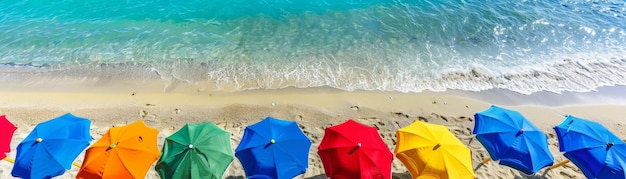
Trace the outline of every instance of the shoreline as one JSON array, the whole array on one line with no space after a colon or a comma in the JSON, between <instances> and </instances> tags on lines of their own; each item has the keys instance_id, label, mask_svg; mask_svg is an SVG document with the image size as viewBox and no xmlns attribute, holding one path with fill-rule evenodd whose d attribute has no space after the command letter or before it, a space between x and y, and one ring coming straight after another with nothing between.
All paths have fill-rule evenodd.
<instances>
[{"instance_id":1,"label":"shoreline","mask_svg":"<svg viewBox=\"0 0 626 179\"><path fill-rule=\"evenodd\" d=\"M40 89L18 90L14 88L0 89L0 114L4 114L19 127L11 144L12 151L7 155L14 158L17 145L32 129L36 124L69 112L92 120L92 136L96 141L112 126L124 125L139 119L145 120L146 124L159 130L159 148L161 150L163 139L182 127L186 123L194 123L211 121L231 133L231 148L236 148L246 126L257 122L267 116L298 122L305 133L313 142L310 152L309 168L306 173L296 178L324 178L323 170L315 149L323 136L323 128L351 119L378 128L391 152L395 147L395 131L415 120L422 120L446 126L473 151L472 160L475 168L488 154L470 133L473 126L473 114L486 109L493 104L519 111L536 125L550 136L549 143L556 163L565 159L558 149L558 144L551 128L560 123L566 114L600 122L620 137L626 137L626 133L619 130L625 123L620 118L626 115L626 105L610 104L592 104L564 102L571 105L554 106L530 103L530 98L506 98L500 95L493 95L486 92L476 97L455 92L434 92L412 93L367 91L344 91L328 88L311 88L303 89L295 88L272 90L255 90L236 92L177 91L165 93L161 92L129 91L118 89L110 91L75 89L60 90ZM478 178L490 178L501 176L508 178L519 177L526 178L530 177L492 161L475 172ZM547 173L547 178L584 178L573 164L569 164ZM225 173L225 178L235 178L244 176L240 163L236 158ZM405 167L395 158L391 169L396 178L406 178L408 174ZM6 162L0 162L0 178L10 177L11 165ZM75 167L58 178L73 178L79 169ZM517 105L512 105L488 102L492 100L497 100L517 102ZM159 178L152 168L145 178ZM75 161L81 163L84 152Z\"/></svg>"},{"instance_id":2,"label":"shoreline","mask_svg":"<svg viewBox=\"0 0 626 179\"><path fill-rule=\"evenodd\" d=\"M555 107L585 105L626 105L626 96L622 94L626 93L626 86L619 85L617 86L601 87L593 91L585 92L575 92L567 91L558 93L543 91L530 94L523 94L504 89L494 89L483 91L473 92L475 91L467 91L453 90L449 91L450 94L462 96L491 103L513 106L524 105L535 105Z\"/></svg>"},{"instance_id":3,"label":"shoreline","mask_svg":"<svg viewBox=\"0 0 626 179\"><path fill-rule=\"evenodd\" d=\"M566 91L558 93L547 91L541 91L528 94L524 94L506 89L493 89L478 91L457 90L410 92L367 90L359 90L349 91L328 87L315 87L301 88L293 87L274 89L256 89L236 91L226 91L214 89L205 89L196 85L187 83L175 83L174 86L167 87L172 84L159 79L152 79L144 81L140 83L135 80L126 80L82 79L57 79L43 82L39 81L11 81L1 80L5 85L4 89L0 89L0 93L22 92L35 93L89 93L110 94L139 93L160 94L164 95L171 94L206 95L210 96L214 94L225 95L265 94L280 93L298 94L303 93L379 93L404 96L411 95L454 96L482 101L489 103L512 106L529 105L535 105L553 107L584 105L626 105L626 89L626 85L607 86L601 87L591 91L583 92Z\"/></svg>"},{"instance_id":4,"label":"shoreline","mask_svg":"<svg viewBox=\"0 0 626 179\"><path fill-rule=\"evenodd\" d=\"M302 89L312 88L317 89L330 88L347 91L380 91L410 93L455 93L484 99L489 94L503 95L514 98L526 98L519 96L534 95L549 96L554 99L555 94L571 95L575 97L600 92L600 96L616 97L610 91L617 87L619 91L626 91L626 79L623 75L626 58L612 57L597 61L582 59L571 59L565 58L549 66L556 68L552 70L539 70L537 66L519 67L518 71L509 69L501 72L495 72L483 67L471 67L460 69L449 69L430 75L412 74L413 70L396 72L392 69L382 68L364 68L357 66L345 66L334 68L332 63L321 67L316 64L290 64L294 67L283 69L266 69L268 64L242 64L214 61L209 62L178 60L156 63L144 62L77 64L70 63L44 66L0 64L0 82L11 88L31 90L44 88L49 91L97 91L102 92L135 90L141 92L184 92L188 93L217 91L232 92L264 90L278 90L295 88ZM555 103L545 99L541 104L561 105L564 103ZM513 104L511 101L500 101ZM580 101L588 102L588 99ZM540 100L545 98L536 97ZM273 64L279 66L284 64Z\"/></svg>"}]
</instances>

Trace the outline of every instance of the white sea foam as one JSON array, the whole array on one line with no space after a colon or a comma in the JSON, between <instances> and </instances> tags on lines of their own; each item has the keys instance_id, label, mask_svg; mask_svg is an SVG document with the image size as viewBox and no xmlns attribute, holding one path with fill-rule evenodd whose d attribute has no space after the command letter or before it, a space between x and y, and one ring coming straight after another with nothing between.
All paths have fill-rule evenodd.
<instances>
[{"instance_id":1,"label":"white sea foam","mask_svg":"<svg viewBox=\"0 0 626 179\"><path fill-rule=\"evenodd\" d=\"M89 85L100 84L104 81L134 81L137 86L144 80L161 80L164 93L183 84L207 91L237 91L263 89L330 87L348 91L359 90L393 91L408 92L457 90L478 91L493 89L504 89L526 94L543 91L559 93L564 91L587 92L605 86L626 85L626 55L612 58L602 59L565 59L551 63L542 63L514 66L503 66L474 64L467 68L451 68L428 70L429 66L408 67L404 64L367 66L335 60L331 57L313 60L298 64L280 63L267 63L251 65L238 62L208 62L199 63L186 61L155 65L131 63L92 65L40 66L8 64L0 66L1 81L8 82L24 79L31 84L54 83L60 79L82 79L74 82Z\"/></svg>"},{"instance_id":2,"label":"white sea foam","mask_svg":"<svg viewBox=\"0 0 626 179\"><path fill-rule=\"evenodd\" d=\"M477 0L424 2L418 1L391 1L381 0L371 4L346 4L334 6L317 1L298 1L302 8L285 1L272 7L245 10L231 7L247 7L247 2L233 1L216 5L217 10L197 9L197 5L207 5L208 1L176 2L181 8L175 10L180 16L175 17L161 11L150 11L170 5L146 2L125 2L138 6L127 6L123 3L99 2L101 6L63 1L56 4L6 5L0 7L0 51L0 80L10 82L22 79L35 84L58 82L58 79L76 79L86 85L99 85L106 81L125 80L136 85L145 80L159 80L165 93L185 85L200 90L235 91L259 89L330 87L345 90L368 90L409 92L457 90L478 91L492 89L505 89L525 94L541 91L559 92L568 91L592 91L599 87L625 84L626 37L623 2L596 2L509 1L496 3L485 3ZM55 6L72 7L73 11L57 11Z\"/></svg>"}]
</instances>

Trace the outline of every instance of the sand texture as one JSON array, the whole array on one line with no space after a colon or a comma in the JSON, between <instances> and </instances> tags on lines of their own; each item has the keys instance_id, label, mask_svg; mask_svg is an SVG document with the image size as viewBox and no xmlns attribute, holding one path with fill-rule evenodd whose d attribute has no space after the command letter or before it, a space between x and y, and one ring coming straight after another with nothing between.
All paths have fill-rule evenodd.
<instances>
[{"instance_id":1,"label":"sand texture","mask_svg":"<svg viewBox=\"0 0 626 179\"><path fill-rule=\"evenodd\" d=\"M472 150L472 160L475 168L489 155L472 134L474 113L487 109L491 104L481 101L444 93L418 93L348 92L325 89L284 89L286 90L255 91L232 93L180 93L116 92L107 93L83 92L70 93L56 92L30 92L8 91L0 92L0 114L5 114L7 118L18 126L11 145L13 151L7 155L14 158L16 154L15 149L21 140L25 138L36 124L69 112L75 115L92 120L91 135L97 140L112 126L124 125L140 119L144 120L146 124L159 130L159 149L161 149L164 138L181 128L184 124L211 121L231 133L231 145L234 150L240 141L246 126L257 122L267 116L296 121L312 142L307 172L297 178L325 178L323 167L316 150L322 138L326 127L351 119L377 128L381 136L392 152L396 144L395 131L406 126L415 120L419 120L446 126L465 144ZM612 105L561 106L557 107L523 105L503 107L519 111L548 134L550 147L556 162L566 160L558 150L558 143L552 127L558 124L564 119L563 115L568 114L600 122L622 138L626 137L626 132L619 129L624 125L620 118L626 115L626 106ZM571 163L550 171L541 170L539 174L530 176L494 162L490 162L476 170L476 178L584 178L581 172ZM226 171L224 178L246 178L240 163L236 158ZM394 178L411 178L405 167L399 160L394 158L392 171ZM0 178L11 178L12 163L0 160ZM74 178L79 169L74 167L63 175L56 178ZM145 178L159 178L153 168ZM84 155L84 151L75 161L81 163Z\"/></svg>"}]
</instances>

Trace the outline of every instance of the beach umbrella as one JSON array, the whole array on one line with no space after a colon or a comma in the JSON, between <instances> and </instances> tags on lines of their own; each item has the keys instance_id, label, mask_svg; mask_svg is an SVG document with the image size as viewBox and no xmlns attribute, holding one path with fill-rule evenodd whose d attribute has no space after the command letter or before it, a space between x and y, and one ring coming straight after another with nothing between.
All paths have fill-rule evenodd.
<instances>
[{"instance_id":1,"label":"beach umbrella","mask_svg":"<svg viewBox=\"0 0 626 179\"><path fill-rule=\"evenodd\" d=\"M158 173L163 179L178 178L192 178L215 179L221 179L223 174L228 166L233 160L233 154L230 142L230 134L217 126L211 122L196 124L187 124L175 133L166 138L163 148L161 156L157 162L155 168Z\"/></svg>"},{"instance_id":2,"label":"beach umbrella","mask_svg":"<svg viewBox=\"0 0 626 179\"><path fill-rule=\"evenodd\" d=\"M90 127L91 121L87 119L75 116L69 113L59 117L37 124L33 130L17 147L17 153L14 166L11 173L15 177L20 177L25 179L36 178L34 179L47 178L51 178L55 176L62 175L65 171L70 169L73 161L89 144L92 139L90 133Z\"/></svg>"},{"instance_id":3,"label":"beach umbrella","mask_svg":"<svg viewBox=\"0 0 626 179\"><path fill-rule=\"evenodd\" d=\"M98 178L144 178L147 172L160 155L157 144L157 140L158 130L147 126L141 119L135 122L124 126L111 128L96 142L87 149L82 165L76 177L89 179Z\"/></svg>"},{"instance_id":4,"label":"beach umbrella","mask_svg":"<svg viewBox=\"0 0 626 179\"><path fill-rule=\"evenodd\" d=\"M323 138L318 148L318 154L320 157L327 177L335 179L349 179L354 178L371 179L376 178L389 179L391 174L391 166L393 155L384 142L375 128L361 124L352 120L347 120L346 122L326 128Z\"/></svg>"},{"instance_id":5,"label":"beach umbrella","mask_svg":"<svg viewBox=\"0 0 626 179\"><path fill-rule=\"evenodd\" d=\"M626 166L626 145L622 140L599 123L571 116L567 116L565 120L554 128L556 132L559 143L560 152L565 152L564 156L573 162L582 172L588 178L626 178L625 170Z\"/></svg>"},{"instance_id":6,"label":"beach umbrella","mask_svg":"<svg viewBox=\"0 0 626 179\"><path fill-rule=\"evenodd\" d=\"M3 116L0 116L0 159L5 159L6 157L6 153L10 152L11 150L10 145L14 132L14 131L18 128L9 121L8 120L5 115L1 115Z\"/></svg>"},{"instance_id":7,"label":"beach umbrella","mask_svg":"<svg viewBox=\"0 0 626 179\"><path fill-rule=\"evenodd\" d=\"M548 148L547 135L534 125L518 112L493 105L489 109L475 114L475 124L473 132L478 140L486 148L492 160L499 160L500 164L514 168L526 174L534 174L544 167L552 165L554 159Z\"/></svg>"},{"instance_id":8,"label":"beach umbrella","mask_svg":"<svg viewBox=\"0 0 626 179\"><path fill-rule=\"evenodd\" d=\"M396 156L407 168L413 178L432 178L449 179L466 178L471 179L475 178L474 172L472 167L471 150L467 147L444 126L419 121L415 121L410 125L400 129L396 132L397 140L396 147L394 152Z\"/></svg>"},{"instance_id":9,"label":"beach umbrella","mask_svg":"<svg viewBox=\"0 0 626 179\"><path fill-rule=\"evenodd\" d=\"M311 142L303 133L296 122L282 120L270 117L268 117L263 120L252 125L246 127L241 141L235 151L235 155L240 161L248 178L292 178L305 172L308 166L308 159Z\"/></svg>"}]
</instances>

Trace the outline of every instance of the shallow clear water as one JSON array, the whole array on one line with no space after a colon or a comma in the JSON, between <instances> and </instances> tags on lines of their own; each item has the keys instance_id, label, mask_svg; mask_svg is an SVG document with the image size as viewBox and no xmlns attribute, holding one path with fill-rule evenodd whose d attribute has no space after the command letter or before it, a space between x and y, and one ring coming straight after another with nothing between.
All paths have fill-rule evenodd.
<instances>
[{"instance_id":1,"label":"shallow clear water","mask_svg":"<svg viewBox=\"0 0 626 179\"><path fill-rule=\"evenodd\" d=\"M300 88L324 86L346 90L370 90L416 92L426 90L441 91L452 89L477 91L498 88L524 93L543 91L590 91L602 86L626 85L626 4L622 1L512 1L443 0L415 1L396 0L344 1L339 2L318 0L270 1L146 1L126 0L93 1L61 0L53 2L39 0L0 0L0 63L5 65L0 70L6 81L16 76L44 78L131 78L137 80L159 78L166 83L186 83L204 89L232 91L252 89Z\"/></svg>"}]
</instances>

